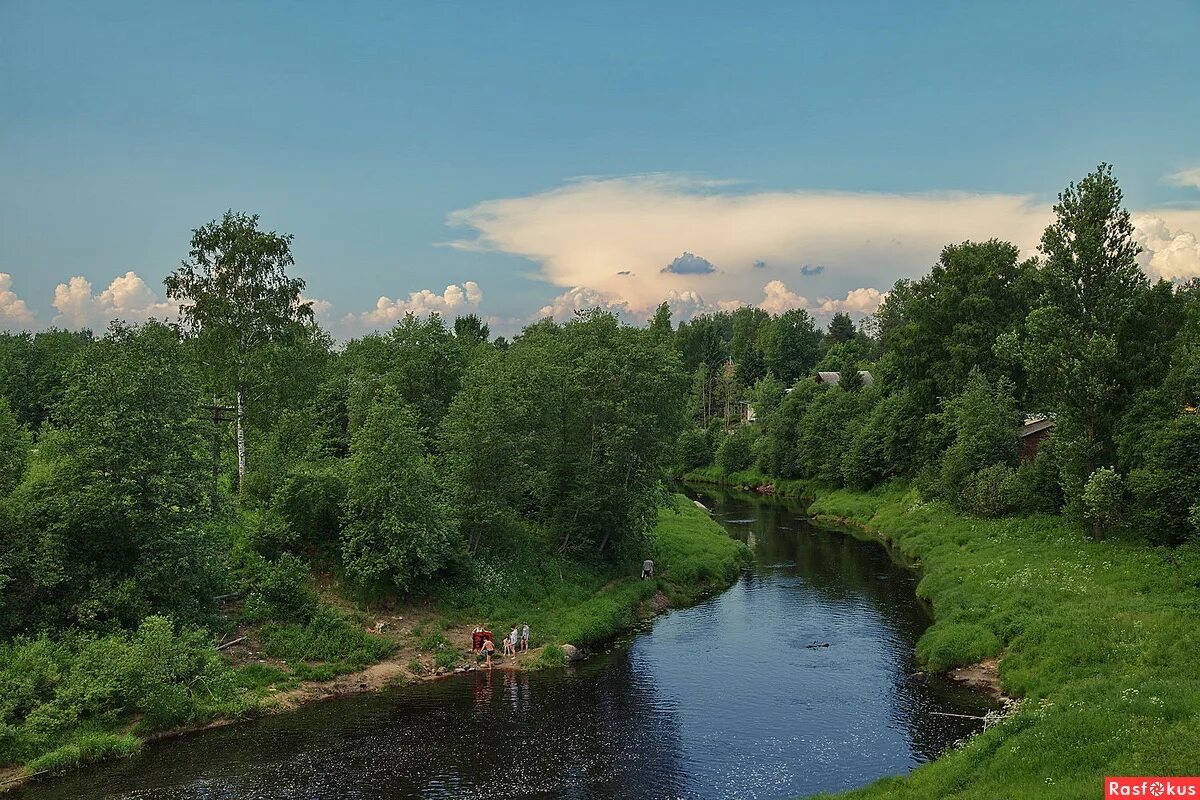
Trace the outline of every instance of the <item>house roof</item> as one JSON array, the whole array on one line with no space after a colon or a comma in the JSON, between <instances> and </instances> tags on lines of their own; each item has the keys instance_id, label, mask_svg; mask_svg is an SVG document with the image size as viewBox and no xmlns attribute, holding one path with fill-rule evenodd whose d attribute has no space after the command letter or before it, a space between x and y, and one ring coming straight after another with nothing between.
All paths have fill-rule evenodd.
<instances>
[{"instance_id":1,"label":"house roof","mask_svg":"<svg viewBox=\"0 0 1200 800\"><path fill-rule=\"evenodd\" d=\"M1055 423L1053 419L1045 415L1034 415L1025 418L1024 422L1018 429L1017 433L1019 438L1024 438L1037 433L1053 428Z\"/></svg>"},{"instance_id":2,"label":"house roof","mask_svg":"<svg viewBox=\"0 0 1200 800\"><path fill-rule=\"evenodd\" d=\"M830 372L822 371L816 373L815 378L816 382L825 384L836 385L840 382L840 372ZM873 376L869 371L861 370L858 373L861 378L864 386L870 386L873 382Z\"/></svg>"}]
</instances>

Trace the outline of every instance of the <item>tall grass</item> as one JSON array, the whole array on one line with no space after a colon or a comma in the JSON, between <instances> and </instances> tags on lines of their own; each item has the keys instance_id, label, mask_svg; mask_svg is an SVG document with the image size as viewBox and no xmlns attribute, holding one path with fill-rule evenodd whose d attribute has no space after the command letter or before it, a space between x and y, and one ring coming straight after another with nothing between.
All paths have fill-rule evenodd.
<instances>
[{"instance_id":1,"label":"tall grass","mask_svg":"<svg viewBox=\"0 0 1200 800\"><path fill-rule=\"evenodd\" d=\"M956 750L902 778L887 779L845 796L855 798L1092 798L1101 796L1104 775L1181 775L1200 771L1200 545L1191 544L1171 550L1148 548L1143 542L1093 541L1065 518L1048 516L988 520L959 517L942 504L924 504L904 486L894 485L866 493L842 490L825 493L811 506L814 512L863 524L883 533L920 564L923 575L917 592L932 601L936 621L918 643L918 655L937 670L1001 654L1001 677L1006 690L1026 698L1019 713Z\"/></svg>"}]
</instances>

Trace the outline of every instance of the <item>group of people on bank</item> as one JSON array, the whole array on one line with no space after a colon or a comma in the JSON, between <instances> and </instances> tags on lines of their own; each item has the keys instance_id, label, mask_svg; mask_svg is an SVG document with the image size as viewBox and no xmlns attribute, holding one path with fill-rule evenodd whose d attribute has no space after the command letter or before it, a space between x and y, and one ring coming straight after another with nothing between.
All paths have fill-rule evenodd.
<instances>
[{"instance_id":1,"label":"group of people on bank","mask_svg":"<svg viewBox=\"0 0 1200 800\"><path fill-rule=\"evenodd\" d=\"M509 634L502 639L503 650L501 654L515 658L517 652L527 652L529 647L530 629L528 622L520 625L513 624ZM472 633L472 651L477 652L488 668L492 667L492 660L495 653L495 645L492 632L480 625L476 627Z\"/></svg>"}]
</instances>

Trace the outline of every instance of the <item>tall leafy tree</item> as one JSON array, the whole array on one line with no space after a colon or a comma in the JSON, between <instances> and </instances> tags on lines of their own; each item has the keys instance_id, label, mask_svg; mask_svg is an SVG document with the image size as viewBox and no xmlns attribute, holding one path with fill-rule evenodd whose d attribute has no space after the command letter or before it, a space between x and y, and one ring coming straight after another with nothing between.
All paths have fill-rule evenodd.
<instances>
[{"instance_id":1,"label":"tall leafy tree","mask_svg":"<svg viewBox=\"0 0 1200 800\"><path fill-rule=\"evenodd\" d=\"M247 460L245 421L250 389L256 386L256 371L259 359L270 346L289 343L300 337L313 318L311 304L301 297L306 282L286 273L295 262L291 253L292 235L260 230L258 216L228 211L223 217L193 231L188 259L165 280L168 297L180 303L180 318L195 337L215 387L233 396L236 404L236 435L239 489L245 481Z\"/></svg>"},{"instance_id":2,"label":"tall leafy tree","mask_svg":"<svg viewBox=\"0 0 1200 800\"><path fill-rule=\"evenodd\" d=\"M792 309L774 318L763 327L758 337L759 346L762 352L766 367L774 376L789 386L802 377L807 376L818 360L818 350L821 337L820 332L816 330L812 319L804 309Z\"/></svg>"},{"instance_id":3,"label":"tall leafy tree","mask_svg":"<svg viewBox=\"0 0 1200 800\"><path fill-rule=\"evenodd\" d=\"M1029 313L1021 352L1026 372L1044 404L1059 413L1057 433L1067 450L1064 484L1070 498L1078 498L1084 482L1098 466L1114 463L1115 453L1112 432L1128 398L1129 382L1136 372L1137 327L1132 323L1149 282L1136 261L1141 248L1135 241L1129 213L1122 206L1123 195L1108 165L1102 163L1095 171L1062 192L1054 208L1055 219L1043 234L1040 248L1045 257L1042 305Z\"/></svg>"},{"instance_id":4,"label":"tall leafy tree","mask_svg":"<svg viewBox=\"0 0 1200 800\"><path fill-rule=\"evenodd\" d=\"M52 429L43 429L33 469L11 498L15 539L2 546L18 568L7 590L45 621L94 627L116 621L131 627L145 614L162 609L194 617L213 591L212 558L200 526L205 516L205 444L196 405L200 389L174 330L156 322L133 328L117 326L81 354L67 374L65 395L55 410Z\"/></svg>"},{"instance_id":5,"label":"tall leafy tree","mask_svg":"<svg viewBox=\"0 0 1200 800\"><path fill-rule=\"evenodd\" d=\"M730 347L731 356L734 362L739 383L746 387L752 386L766 374L767 367L764 361L759 343L759 335L771 322L771 314L759 308L743 306L732 313L733 326Z\"/></svg>"},{"instance_id":6,"label":"tall leafy tree","mask_svg":"<svg viewBox=\"0 0 1200 800\"><path fill-rule=\"evenodd\" d=\"M384 386L373 399L363 424L354 433L347 468L342 557L349 578L362 588L374 591L409 591L447 565L455 547L432 461L425 451L424 436L416 416L393 386Z\"/></svg>"}]
</instances>

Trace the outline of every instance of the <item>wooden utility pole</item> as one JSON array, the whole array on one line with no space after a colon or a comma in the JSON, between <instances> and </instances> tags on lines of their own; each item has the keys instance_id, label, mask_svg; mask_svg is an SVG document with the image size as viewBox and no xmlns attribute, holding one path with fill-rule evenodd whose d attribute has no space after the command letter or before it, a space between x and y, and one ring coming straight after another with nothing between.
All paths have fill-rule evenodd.
<instances>
[{"instance_id":1,"label":"wooden utility pole","mask_svg":"<svg viewBox=\"0 0 1200 800\"><path fill-rule=\"evenodd\" d=\"M213 424L213 477L211 501L212 510L216 512L219 502L219 481L221 454L222 425L237 421L237 408L219 404L215 396L212 404L200 406L207 413L207 417Z\"/></svg>"}]
</instances>

